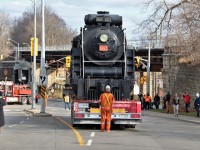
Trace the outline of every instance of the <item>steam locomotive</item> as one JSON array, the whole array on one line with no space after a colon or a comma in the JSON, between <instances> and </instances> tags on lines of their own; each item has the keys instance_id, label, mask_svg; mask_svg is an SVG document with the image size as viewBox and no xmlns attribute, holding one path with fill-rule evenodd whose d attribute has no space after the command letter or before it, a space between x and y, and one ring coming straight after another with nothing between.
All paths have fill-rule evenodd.
<instances>
[{"instance_id":1,"label":"steam locomotive","mask_svg":"<svg viewBox=\"0 0 200 150\"><path fill-rule=\"evenodd\" d=\"M124 31L122 27L122 17L118 15L113 15L104 11L100 11L95 14L89 14L85 16L85 26L81 29L81 33L72 40L71 60L71 85L73 93L73 100L71 104L71 121L73 126L77 126L83 124L100 124L101 114L100 115L101 110L98 102L100 95L104 90L106 85L110 85L111 91L115 97L115 101L112 107L113 112L111 117L112 119L112 123L116 125L123 125L129 127L133 127L141 122L141 102L131 100L131 93L133 88L134 74L134 49L128 49L126 45L126 39Z\"/></svg>"},{"instance_id":2,"label":"steam locomotive","mask_svg":"<svg viewBox=\"0 0 200 150\"><path fill-rule=\"evenodd\" d=\"M71 73L71 83L73 91L78 99L89 100L98 100L101 93L103 92L106 85L110 85L116 100L125 100L130 99L130 94L133 88L134 74L134 53L133 49L128 49L126 46L126 39L124 31L122 27L122 16L117 15L104 11L98 11L97 14L89 14L85 16L85 26L81 29L81 33L73 39L72 43L71 58L72 56Z\"/></svg>"},{"instance_id":3,"label":"steam locomotive","mask_svg":"<svg viewBox=\"0 0 200 150\"><path fill-rule=\"evenodd\" d=\"M18 60L20 61L1 61L0 64L0 91L2 96L3 94L3 97L6 103L11 103L18 102L24 104L28 104L32 103L31 94L32 92L30 87L31 83L31 75L32 67L30 63L26 61Z\"/></svg>"}]
</instances>

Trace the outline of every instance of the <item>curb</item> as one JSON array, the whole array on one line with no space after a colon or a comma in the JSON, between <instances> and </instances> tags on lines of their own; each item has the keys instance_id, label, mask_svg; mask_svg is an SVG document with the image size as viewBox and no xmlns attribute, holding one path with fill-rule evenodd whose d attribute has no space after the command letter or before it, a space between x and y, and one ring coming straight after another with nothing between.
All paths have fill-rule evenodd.
<instances>
[{"instance_id":1,"label":"curb","mask_svg":"<svg viewBox=\"0 0 200 150\"><path fill-rule=\"evenodd\" d=\"M30 115L31 115L35 117L52 117L52 114L48 113L44 113L38 112L40 111L36 109L34 110L23 110Z\"/></svg>"},{"instance_id":2,"label":"curb","mask_svg":"<svg viewBox=\"0 0 200 150\"><path fill-rule=\"evenodd\" d=\"M172 116L171 117L170 114L167 114L167 115L165 114L154 112L152 112L152 114L144 113L141 115L145 116L152 116L161 118L165 118L175 120L179 120L179 121L191 123L200 124L200 118L199 120L195 120L191 117L185 116L180 115L178 118L176 118ZM181 117L187 117L189 118L185 118L185 119ZM170 116L166 116L168 115L169 115Z\"/></svg>"}]
</instances>

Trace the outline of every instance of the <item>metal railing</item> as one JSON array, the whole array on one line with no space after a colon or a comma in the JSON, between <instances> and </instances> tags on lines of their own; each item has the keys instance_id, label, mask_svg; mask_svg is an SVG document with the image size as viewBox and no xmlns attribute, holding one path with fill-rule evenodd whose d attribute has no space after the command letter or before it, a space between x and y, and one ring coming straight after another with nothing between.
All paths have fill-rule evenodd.
<instances>
[{"instance_id":1,"label":"metal railing","mask_svg":"<svg viewBox=\"0 0 200 150\"><path fill-rule=\"evenodd\" d=\"M45 49L47 51L57 51L55 50L64 51L71 51L72 45L59 45L57 46L46 46ZM19 51L30 51L30 47L19 47ZM38 49L40 52L42 48L40 45Z\"/></svg>"}]
</instances>

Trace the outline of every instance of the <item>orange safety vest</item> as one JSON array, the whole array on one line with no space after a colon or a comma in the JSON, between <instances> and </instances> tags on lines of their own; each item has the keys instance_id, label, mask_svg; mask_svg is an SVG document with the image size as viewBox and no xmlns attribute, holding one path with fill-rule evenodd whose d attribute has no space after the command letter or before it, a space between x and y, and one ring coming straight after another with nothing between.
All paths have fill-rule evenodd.
<instances>
[{"instance_id":1,"label":"orange safety vest","mask_svg":"<svg viewBox=\"0 0 200 150\"><path fill-rule=\"evenodd\" d=\"M114 97L113 94L109 93L103 93L102 95L101 93L100 100L101 106L105 108L110 108L112 105L114 101Z\"/></svg>"},{"instance_id":2,"label":"orange safety vest","mask_svg":"<svg viewBox=\"0 0 200 150\"><path fill-rule=\"evenodd\" d=\"M145 98L144 96L145 102L151 102L151 96L145 96Z\"/></svg>"}]
</instances>

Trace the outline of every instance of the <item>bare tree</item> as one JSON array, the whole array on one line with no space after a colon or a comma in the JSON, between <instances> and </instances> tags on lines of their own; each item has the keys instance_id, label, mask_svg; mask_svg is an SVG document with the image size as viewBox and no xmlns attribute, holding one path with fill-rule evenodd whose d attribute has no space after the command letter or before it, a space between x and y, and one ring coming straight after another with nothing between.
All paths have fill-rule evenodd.
<instances>
[{"instance_id":1,"label":"bare tree","mask_svg":"<svg viewBox=\"0 0 200 150\"><path fill-rule=\"evenodd\" d=\"M11 24L10 20L9 15L1 11L0 12L0 53L3 54L7 54L9 53L8 48L7 42L9 37Z\"/></svg>"},{"instance_id":2,"label":"bare tree","mask_svg":"<svg viewBox=\"0 0 200 150\"><path fill-rule=\"evenodd\" d=\"M159 39L165 47L169 47L173 50L180 53L180 52L186 55L182 58L182 62L189 63L193 65L200 64L200 53L199 55L200 47L200 29L199 31L200 23L200 0L181 0L173 2L170 2L166 0L160 0L159 2L156 0L149 0L145 5L147 9L153 5L154 9L153 8L153 13L151 13L147 19L138 24L139 26L139 32L147 38L154 39Z\"/></svg>"},{"instance_id":3,"label":"bare tree","mask_svg":"<svg viewBox=\"0 0 200 150\"><path fill-rule=\"evenodd\" d=\"M67 25L64 20L60 17L48 6L46 6L45 9L45 30L46 42L46 46L64 45L71 44L71 39L75 36L77 32ZM19 18L14 21L13 31L11 37L15 40L19 42L20 44L25 43L30 43L30 38L33 37L34 33L34 12L35 11L31 10L23 13L22 17ZM39 44L41 44L41 10L37 8L37 36L39 40Z\"/></svg>"}]
</instances>

